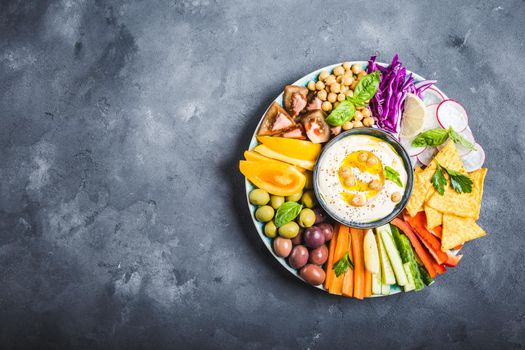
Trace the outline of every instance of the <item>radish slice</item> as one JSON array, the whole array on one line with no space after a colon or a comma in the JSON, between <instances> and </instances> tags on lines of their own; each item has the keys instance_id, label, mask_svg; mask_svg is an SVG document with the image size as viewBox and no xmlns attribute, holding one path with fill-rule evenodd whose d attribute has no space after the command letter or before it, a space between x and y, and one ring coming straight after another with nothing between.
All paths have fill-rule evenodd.
<instances>
[{"instance_id":1,"label":"radish slice","mask_svg":"<svg viewBox=\"0 0 525 350\"><path fill-rule=\"evenodd\" d=\"M411 156L410 159L411 163L413 167L416 167L418 161L416 156Z\"/></svg>"},{"instance_id":2,"label":"radish slice","mask_svg":"<svg viewBox=\"0 0 525 350\"><path fill-rule=\"evenodd\" d=\"M424 131L431 129L437 128L441 128L441 126L438 121L437 118L437 111L439 104L440 103L435 103L433 104L427 105L427 111L425 123L423 130Z\"/></svg>"},{"instance_id":3,"label":"radish slice","mask_svg":"<svg viewBox=\"0 0 525 350\"><path fill-rule=\"evenodd\" d=\"M417 156L418 161L427 166L432 160L438 152L438 149L435 147L427 147L424 151Z\"/></svg>"},{"instance_id":4,"label":"radish slice","mask_svg":"<svg viewBox=\"0 0 525 350\"><path fill-rule=\"evenodd\" d=\"M452 127L455 131L460 132L464 131L468 125L468 116L463 106L456 101L450 99L442 101L438 106L437 111L437 119L440 125L445 129Z\"/></svg>"},{"instance_id":5,"label":"radish slice","mask_svg":"<svg viewBox=\"0 0 525 350\"><path fill-rule=\"evenodd\" d=\"M481 146L480 145L476 143L475 146L476 150L470 152L462 157L462 162L463 160L464 167L467 172L471 172L481 168L485 160L485 153Z\"/></svg>"},{"instance_id":6,"label":"radish slice","mask_svg":"<svg viewBox=\"0 0 525 350\"><path fill-rule=\"evenodd\" d=\"M401 144L405 149L411 158L416 156L425 150L426 147L415 147L411 146L411 142L413 141L413 138L407 139L401 138L400 141Z\"/></svg>"},{"instance_id":7,"label":"radish slice","mask_svg":"<svg viewBox=\"0 0 525 350\"><path fill-rule=\"evenodd\" d=\"M438 104L444 100L445 99L442 93L440 92L436 89L432 87L430 87L422 93L422 98L424 102L427 106L434 104Z\"/></svg>"}]
</instances>

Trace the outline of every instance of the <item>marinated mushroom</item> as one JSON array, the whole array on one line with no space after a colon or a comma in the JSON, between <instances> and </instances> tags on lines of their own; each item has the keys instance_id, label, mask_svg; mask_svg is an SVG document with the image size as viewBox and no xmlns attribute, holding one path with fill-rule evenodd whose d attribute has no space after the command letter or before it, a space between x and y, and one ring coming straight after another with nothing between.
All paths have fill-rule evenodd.
<instances>
[{"instance_id":1,"label":"marinated mushroom","mask_svg":"<svg viewBox=\"0 0 525 350\"><path fill-rule=\"evenodd\" d=\"M303 86L291 85L287 85L284 90L283 98L284 106L287 112L292 116L297 116L305 108L307 104L308 88Z\"/></svg>"}]
</instances>

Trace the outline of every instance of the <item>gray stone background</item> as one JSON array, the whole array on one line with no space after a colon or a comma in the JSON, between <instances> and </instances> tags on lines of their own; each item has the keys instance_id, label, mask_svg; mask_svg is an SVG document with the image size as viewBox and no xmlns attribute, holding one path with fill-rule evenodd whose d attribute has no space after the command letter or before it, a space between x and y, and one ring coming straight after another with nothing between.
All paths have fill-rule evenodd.
<instances>
[{"instance_id":1,"label":"gray stone background","mask_svg":"<svg viewBox=\"0 0 525 350\"><path fill-rule=\"evenodd\" d=\"M205 1L63 1L1 1L0 12L0 342L3 349L71 348L78 349L115 348L171 349L178 348L316 349L333 348L448 348L524 348L525 342L524 179L525 125L522 106L525 94L524 1ZM426 77L439 80L439 85L449 96L461 101L469 112L471 128L486 151L488 172L480 222L489 235L466 246L462 262L425 291L360 302L324 294L291 277L267 252L257 236L246 207L238 163L261 113L284 85L319 67L349 59L363 60L376 53L386 62L397 52L406 66Z\"/></svg>"}]
</instances>

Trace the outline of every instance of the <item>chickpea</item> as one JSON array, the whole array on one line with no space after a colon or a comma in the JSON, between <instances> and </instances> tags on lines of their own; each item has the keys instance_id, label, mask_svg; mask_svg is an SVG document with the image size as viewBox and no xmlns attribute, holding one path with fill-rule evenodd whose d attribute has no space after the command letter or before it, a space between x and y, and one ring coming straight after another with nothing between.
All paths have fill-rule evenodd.
<instances>
[{"instance_id":1,"label":"chickpea","mask_svg":"<svg viewBox=\"0 0 525 350\"><path fill-rule=\"evenodd\" d=\"M344 85L348 86L352 84L354 79L353 78L352 76L345 75L344 77L343 75L342 81L341 81L343 85Z\"/></svg>"},{"instance_id":2,"label":"chickpea","mask_svg":"<svg viewBox=\"0 0 525 350\"><path fill-rule=\"evenodd\" d=\"M346 96L348 97L352 97L353 95L353 91L350 89L348 89L345 93Z\"/></svg>"},{"instance_id":3,"label":"chickpea","mask_svg":"<svg viewBox=\"0 0 525 350\"><path fill-rule=\"evenodd\" d=\"M350 187L352 187L356 185L356 178L353 176L348 176L344 181L345 186Z\"/></svg>"},{"instance_id":4,"label":"chickpea","mask_svg":"<svg viewBox=\"0 0 525 350\"><path fill-rule=\"evenodd\" d=\"M341 84L341 90L340 92L344 94L345 93L349 90L349 87L345 85Z\"/></svg>"},{"instance_id":5,"label":"chickpea","mask_svg":"<svg viewBox=\"0 0 525 350\"><path fill-rule=\"evenodd\" d=\"M368 153L366 152L361 152L358 156L358 160L362 162L366 162L368 159Z\"/></svg>"},{"instance_id":6,"label":"chickpea","mask_svg":"<svg viewBox=\"0 0 525 350\"><path fill-rule=\"evenodd\" d=\"M345 179L351 176L352 176L352 172L351 168L347 166L343 166L342 168L341 166L340 173L341 177L343 177Z\"/></svg>"},{"instance_id":7,"label":"chickpea","mask_svg":"<svg viewBox=\"0 0 525 350\"><path fill-rule=\"evenodd\" d=\"M382 188L382 185L380 181L376 180L372 180L368 185L368 186L371 190L378 191Z\"/></svg>"},{"instance_id":8,"label":"chickpea","mask_svg":"<svg viewBox=\"0 0 525 350\"><path fill-rule=\"evenodd\" d=\"M347 130L349 130L353 128L353 123L350 121L347 122L342 125L342 129L346 131Z\"/></svg>"},{"instance_id":9,"label":"chickpea","mask_svg":"<svg viewBox=\"0 0 525 350\"><path fill-rule=\"evenodd\" d=\"M363 123L360 121L354 121L353 123L353 127L356 128L363 127Z\"/></svg>"},{"instance_id":10,"label":"chickpea","mask_svg":"<svg viewBox=\"0 0 525 350\"><path fill-rule=\"evenodd\" d=\"M374 155L373 157L369 157L367 161L367 165L370 166L374 166L378 164L378 160Z\"/></svg>"},{"instance_id":11,"label":"chickpea","mask_svg":"<svg viewBox=\"0 0 525 350\"><path fill-rule=\"evenodd\" d=\"M353 66L352 64L351 70L354 74L358 74L362 71L363 71L362 67L360 65L356 64L354 64Z\"/></svg>"},{"instance_id":12,"label":"chickpea","mask_svg":"<svg viewBox=\"0 0 525 350\"><path fill-rule=\"evenodd\" d=\"M350 86L351 91L352 90L355 90L356 85L357 87L358 81L356 80L354 80Z\"/></svg>"},{"instance_id":13,"label":"chickpea","mask_svg":"<svg viewBox=\"0 0 525 350\"><path fill-rule=\"evenodd\" d=\"M365 117L363 121L363 125L369 127L373 126L375 122L373 118L371 117Z\"/></svg>"},{"instance_id":14,"label":"chickpea","mask_svg":"<svg viewBox=\"0 0 525 350\"><path fill-rule=\"evenodd\" d=\"M330 91L335 93L339 93L340 91L340 84L336 83L334 83L330 85Z\"/></svg>"},{"instance_id":15,"label":"chickpea","mask_svg":"<svg viewBox=\"0 0 525 350\"><path fill-rule=\"evenodd\" d=\"M346 98L345 94L343 93L341 93L337 95L337 101L341 102L345 100Z\"/></svg>"},{"instance_id":16,"label":"chickpea","mask_svg":"<svg viewBox=\"0 0 525 350\"><path fill-rule=\"evenodd\" d=\"M362 71L356 76L358 76L358 80L362 79L363 77L367 75L366 71Z\"/></svg>"},{"instance_id":17,"label":"chickpea","mask_svg":"<svg viewBox=\"0 0 525 350\"><path fill-rule=\"evenodd\" d=\"M371 117L372 114L370 109L369 109L365 107L365 108L362 109L361 112L364 116L365 117Z\"/></svg>"},{"instance_id":18,"label":"chickpea","mask_svg":"<svg viewBox=\"0 0 525 350\"><path fill-rule=\"evenodd\" d=\"M322 101L326 101L327 97L327 92L325 90L321 90L317 92L317 97Z\"/></svg>"},{"instance_id":19,"label":"chickpea","mask_svg":"<svg viewBox=\"0 0 525 350\"><path fill-rule=\"evenodd\" d=\"M391 198L392 201L397 203L398 202L401 200L401 193L397 192L393 192L395 193L392 193Z\"/></svg>"},{"instance_id":20,"label":"chickpea","mask_svg":"<svg viewBox=\"0 0 525 350\"><path fill-rule=\"evenodd\" d=\"M337 75L336 82L340 84L341 84L343 77L344 76L340 75L338 77Z\"/></svg>"},{"instance_id":21,"label":"chickpea","mask_svg":"<svg viewBox=\"0 0 525 350\"><path fill-rule=\"evenodd\" d=\"M327 100L332 103L336 102L337 100L337 94L336 94L332 92L328 94Z\"/></svg>"},{"instance_id":22,"label":"chickpea","mask_svg":"<svg viewBox=\"0 0 525 350\"><path fill-rule=\"evenodd\" d=\"M327 77L325 81L325 84L329 86L330 85L336 82L337 80L335 76L333 75L331 75Z\"/></svg>"},{"instance_id":23,"label":"chickpea","mask_svg":"<svg viewBox=\"0 0 525 350\"><path fill-rule=\"evenodd\" d=\"M331 102L327 101L323 102L321 107L323 111L328 112L330 112L332 110L332 106Z\"/></svg>"},{"instance_id":24,"label":"chickpea","mask_svg":"<svg viewBox=\"0 0 525 350\"><path fill-rule=\"evenodd\" d=\"M316 89L319 90L323 90L325 88L325 84L321 81L318 81L316 84Z\"/></svg>"},{"instance_id":25,"label":"chickpea","mask_svg":"<svg viewBox=\"0 0 525 350\"><path fill-rule=\"evenodd\" d=\"M323 71L319 74L318 79L324 81L329 75L330 74L326 71Z\"/></svg>"},{"instance_id":26,"label":"chickpea","mask_svg":"<svg viewBox=\"0 0 525 350\"><path fill-rule=\"evenodd\" d=\"M352 205L355 206L363 206L366 202L366 200L363 195L359 194L355 194L352 199L351 202Z\"/></svg>"},{"instance_id":27,"label":"chickpea","mask_svg":"<svg viewBox=\"0 0 525 350\"><path fill-rule=\"evenodd\" d=\"M344 74L345 70L343 67L344 66L339 66L333 69L333 73L335 76L339 76Z\"/></svg>"},{"instance_id":28,"label":"chickpea","mask_svg":"<svg viewBox=\"0 0 525 350\"><path fill-rule=\"evenodd\" d=\"M357 121L362 121L364 117L362 113L360 111L356 111L354 115L354 120Z\"/></svg>"},{"instance_id":29,"label":"chickpea","mask_svg":"<svg viewBox=\"0 0 525 350\"><path fill-rule=\"evenodd\" d=\"M333 104L333 108L337 108L339 106L340 102L336 102Z\"/></svg>"},{"instance_id":30,"label":"chickpea","mask_svg":"<svg viewBox=\"0 0 525 350\"><path fill-rule=\"evenodd\" d=\"M344 71L349 71L351 68L351 63L349 62L344 62L342 65L342 67L346 70Z\"/></svg>"},{"instance_id":31,"label":"chickpea","mask_svg":"<svg viewBox=\"0 0 525 350\"><path fill-rule=\"evenodd\" d=\"M313 81L309 81L307 85L307 88L311 91L315 91L316 89L316 83L312 80Z\"/></svg>"}]
</instances>

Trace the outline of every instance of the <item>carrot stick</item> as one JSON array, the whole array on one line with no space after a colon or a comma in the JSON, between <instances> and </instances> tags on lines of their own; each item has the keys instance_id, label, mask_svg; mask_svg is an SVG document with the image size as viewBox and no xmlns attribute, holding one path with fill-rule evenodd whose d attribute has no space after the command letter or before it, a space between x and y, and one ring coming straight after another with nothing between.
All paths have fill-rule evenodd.
<instances>
[{"instance_id":1,"label":"carrot stick","mask_svg":"<svg viewBox=\"0 0 525 350\"><path fill-rule=\"evenodd\" d=\"M426 250L419 241L409 224L405 222L398 218L394 218L391 223L399 228L407 237L410 241L416 253L422 262L431 277L435 278L437 274L434 268L435 261Z\"/></svg>"},{"instance_id":2,"label":"carrot stick","mask_svg":"<svg viewBox=\"0 0 525 350\"><path fill-rule=\"evenodd\" d=\"M333 269L335 251L338 234L338 227L337 225L334 229L334 234L330 242L329 247L329 253L327 262L326 267L326 278L324 284L324 288L328 291L335 277L335 273Z\"/></svg>"},{"instance_id":3,"label":"carrot stick","mask_svg":"<svg viewBox=\"0 0 525 350\"><path fill-rule=\"evenodd\" d=\"M348 248L349 232L349 228L340 224L338 237L334 255L334 264L338 262L345 254ZM342 294L343 283L344 279L344 274L338 276L340 277L335 276L331 286L330 285L329 291L330 293L340 295Z\"/></svg>"},{"instance_id":4,"label":"carrot stick","mask_svg":"<svg viewBox=\"0 0 525 350\"><path fill-rule=\"evenodd\" d=\"M349 268L345 274L343 282L343 285L342 294L346 296L351 297L353 296L354 273L352 268ZM348 246L348 251L350 260L353 262L353 255L352 248L351 239L349 239Z\"/></svg>"},{"instance_id":5,"label":"carrot stick","mask_svg":"<svg viewBox=\"0 0 525 350\"><path fill-rule=\"evenodd\" d=\"M364 231L356 229L351 229L352 248L354 259L353 261L354 265L354 297L362 300L365 296L365 270L364 266L363 245Z\"/></svg>"},{"instance_id":6,"label":"carrot stick","mask_svg":"<svg viewBox=\"0 0 525 350\"><path fill-rule=\"evenodd\" d=\"M441 242L431 233L426 229L426 217L424 212L420 212L413 217L406 215L404 218L407 223L411 226L422 242L426 246L430 253L439 264L443 264L447 259L447 254L441 250Z\"/></svg>"},{"instance_id":7,"label":"carrot stick","mask_svg":"<svg viewBox=\"0 0 525 350\"><path fill-rule=\"evenodd\" d=\"M370 297L372 294L372 273L365 269L365 293L366 297Z\"/></svg>"}]
</instances>

